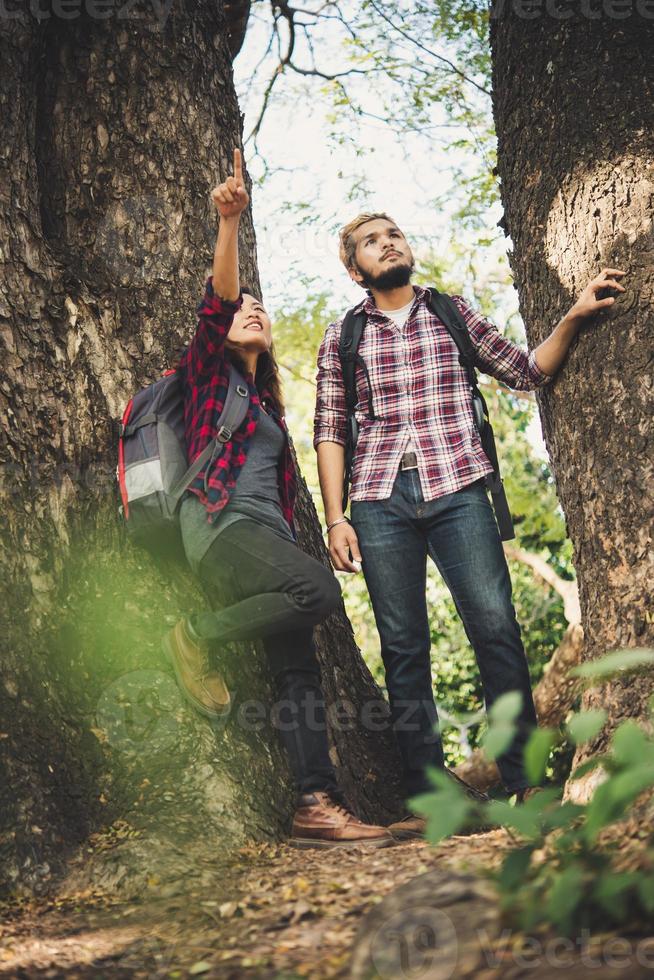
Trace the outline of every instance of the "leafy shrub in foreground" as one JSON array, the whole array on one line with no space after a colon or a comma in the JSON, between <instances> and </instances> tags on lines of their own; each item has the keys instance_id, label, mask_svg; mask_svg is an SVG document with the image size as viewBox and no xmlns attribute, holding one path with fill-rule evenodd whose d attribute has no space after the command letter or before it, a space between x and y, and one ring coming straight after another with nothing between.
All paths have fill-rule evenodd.
<instances>
[{"instance_id":1,"label":"leafy shrub in foreground","mask_svg":"<svg viewBox=\"0 0 654 980\"><path fill-rule=\"evenodd\" d=\"M507 918L526 930L547 922L566 935L573 935L583 928L596 930L649 919L654 911L654 850L651 846L654 830L648 826L641 856L642 870L618 872L615 867L616 846L600 846L600 833L626 817L637 797L654 786L654 737L633 720L626 720L614 731L607 751L588 760L570 776L574 780L601 766L600 779L588 804L561 803L561 790L555 787L546 787L519 806L497 799L485 804L474 803L445 772L432 768L429 773L435 791L414 796L409 805L428 818L427 838L432 844L465 828L489 824L506 828L516 844L507 854L499 871L493 873ZM489 728L484 744L485 753L494 760L511 744L520 707L520 692L510 692L496 701L489 713ZM654 650L629 650L610 654L574 669L574 673L593 679L654 665ZM524 749L525 770L531 785L541 784L551 750L562 736L553 729L536 729ZM596 737L606 721L605 711L589 711L573 714L567 722L568 736L578 745ZM654 730L654 698L650 704L650 721Z\"/></svg>"}]
</instances>

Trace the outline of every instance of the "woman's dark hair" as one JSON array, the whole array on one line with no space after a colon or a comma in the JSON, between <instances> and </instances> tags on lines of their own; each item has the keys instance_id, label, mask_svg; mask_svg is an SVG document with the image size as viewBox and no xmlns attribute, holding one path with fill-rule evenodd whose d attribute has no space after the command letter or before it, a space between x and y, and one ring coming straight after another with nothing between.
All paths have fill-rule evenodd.
<instances>
[{"instance_id":1,"label":"woman's dark hair","mask_svg":"<svg viewBox=\"0 0 654 980\"><path fill-rule=\"evenodd\" d=\"M255 384L260 395L267 388L273 403L273 408L278 414L283 415L285 409L282 391L282 385L279 370L274 351L274 344L270 344L272 348L259 354L257 362L255 377ZM226 348L227 355L232 363L244 373L246 369L242 359L234 348ZM260 302L259 298L254 290L247 286L242 286L241 290L243 294L251 295Z\"/></svg>"}]
</instances>

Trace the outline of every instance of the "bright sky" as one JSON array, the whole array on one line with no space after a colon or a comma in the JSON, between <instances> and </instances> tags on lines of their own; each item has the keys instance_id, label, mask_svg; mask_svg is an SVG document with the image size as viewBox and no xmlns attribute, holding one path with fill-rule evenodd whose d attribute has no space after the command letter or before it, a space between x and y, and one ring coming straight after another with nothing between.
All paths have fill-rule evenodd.
<instances>
[{"instance_id":1,"label":"bright sky","mask_svg":"<svg viewBox=\"0 0 654 980\"><path fill-rule=\"evenodd\" d=\"M401 139L382 123L362 117L347 143L338 146L328 139L327 102L317 97L318 80L282 77L270 102L257 145L270 171L262 185L253 187L252 206L257 238L259 267L265 302L272 312L291 301L303 302L309 292L329 291L344 309L360 299L361 289L351 282L337 258L337 229L360 210L381 210L389 212L399 224L417 253L428 245L440 256L449 246L454 199L453 166L466 168L468 161L460 155L446 154L434 129L435 139L431 144L420 134L408 134ZM263 87L277 62L269 56L257 85L246 90L245 83L267 46L268 30L261 21L253 20L250 25L245 45L234 65L241 109L245 114L244 131L247 136L259 112ZM500 327L517 308L517 296L510 287L490 316ZM478 274L491 275L505 255L508 241L498 234L496 243L486 250L487 264ZM320 49L321 65L337 65L341 56L337 37L330 41L328 31ZM265 168L250 144L245 147L246 162L253 180L261 177ZM538 417L529 431L535 448L545 456ZM433 210L425 202L442 194L453 203ZM502 210L498 207L488 214L489 235L494 233ZM357 194L357 179L365 174L367 191ZM436 107L432 119L437 127L445 118ZM370 147L371 153L362 157L358 153L358 146ZM375 99L372 90L363 97Z\"/></svg>"},{"instance_id":2,"label":"bright sky","mask_svg":"<svg viewBox=\"0 0 654 980\"><path fill-rule=\"evenodd\" d=\"M360 290L350 282L337 258L337 228L363 209L385 210L393 215L413 245L429 242L438 252L448 241L453 204L434 212L424 202L453 188L450 170L454 164L466 168L465 157L451 153L446 161L438 142L428 144L423 136L412 132L400 140L384 123L361 117L347 144L335 146L329 139L328 100L318 96L320 79L303 79L291 72L277 83L257 145L270 169L284 168L266 177L265 187L253 189L253 213L257 233L260 271L267 301L273 308L278 298L296 294L300 298L306 295L306 277L342 296L346 303L358 299ZM277 62L269 56L254 87L244 85L268 45L269 26L254 18L251 22L244 47L234 65L241 110L245 112L244 131L247 137L258 115L263 88ZM326 26L320 40L319 65L336 70L343 68L343 56L336 30ZM373 85L365 81L355 89L367 110L380 112ZM255 180L265 170L251 143L244 150L250 173ZM433 125L446 123L445 115L434 106ZM368 192L356 193L357 180L365 175ZM492 232L501 213L489 215L489 227ZM360 157L360 147L365 147L370 153Z\"/></svg>"}]
</instances>

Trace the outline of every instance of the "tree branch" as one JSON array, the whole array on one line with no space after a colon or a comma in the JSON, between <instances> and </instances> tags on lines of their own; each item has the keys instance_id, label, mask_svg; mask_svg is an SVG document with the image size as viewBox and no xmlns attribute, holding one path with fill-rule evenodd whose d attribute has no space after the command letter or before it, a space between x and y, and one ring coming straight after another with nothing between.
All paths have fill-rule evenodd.
<instances>
[{"instance_id":1,"label":"tree branch","mask_svg":"<svg viewBox=\"0 0 654 980\"><path fill-rule=\"evenodd\" d=\"M484 94L490 97L492 93L487 89L468 76L453 63L443 56L436 53L396 25L377 5L374 0L370 0L370 4L380 17L394 30L421 50L428 54L436 60L445 64L448 69L473 86Z\"/></svg>"},{"instance_id":2,"label":"tree branch","mask_svg":"<svg viewBox=\"0 0 654 980\"><path fill-rule=\"evenodd\" d=\"M564 601L564 614L570 626L581 622L581 615L577 582L562 579L542 557L527 551L509 543L504 543L504 550L508 558L522 562L532 568L538 577L557 592Z\"/></svg>"}]
</instances>

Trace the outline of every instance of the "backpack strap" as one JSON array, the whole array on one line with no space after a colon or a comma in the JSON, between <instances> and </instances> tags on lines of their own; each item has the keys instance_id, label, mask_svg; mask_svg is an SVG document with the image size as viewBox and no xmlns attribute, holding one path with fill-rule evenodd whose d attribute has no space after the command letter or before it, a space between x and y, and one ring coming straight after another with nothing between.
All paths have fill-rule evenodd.
<instances>
[{"instance_id":1,"label":"backpack strap","mask_svg":"<svg viewBox=\"0 0 654 980\"><path fill-rule=\"evenodd\" d=\"M464 318L459 309L449 295L441 293L434 287L428 287L427 306L443 322L459 351L459 361L466 371L471 390L474 420L479 433L483 449L493 469L493 473L486 476L486 484L491 493L496 517L502 540L510 540L515 538L515 532L501 476L498 456L492 426L490 422L486 401L478 386L476 371L477 356Z\"/></svg>"},{"instance_id":2,"label":"backpack strap","mask_svg":"<svg viewBox=\"0 0 654 980\"><path fill-rule=\"evenodd\" d=\"M349 310L346 314L342 323L339 344L339 357L341 362L345 393L346 404L348 411L353 413L357 402L357 398L355 378L355 369L357 364L361 367L365 375L368 386L368 411L371 419L376 419L372 398L372 390L367 365L358 352L365 327L367 318L365 312Z\"/></svg>"},{"instance_id":3,"label":"backpack strap","mask_svg":"<svg viewBox=\"0 0 654 980\"><path fill-rule=\"evenodd\" d=\"M358 437L358 425L355 415L357 400L355 373L357 363L362 369L366 378L368 389L368 412L371 419L376 420L372 397L372 388L366 363L357 352L364 332L367 317L364 311L355 312L351 308L342 321L338 351L341 364L347 415L346 432L344 488L342 506L346 510L354 455Z\"/></svg>"},{"instance_id":4,"label":"backpack strap","mask_svg":"<svg viewBox=\"0 0 654 980\"><path fill-rule=\"evenodd\" d=\"M476 360L476 352L466 323L459 309L449 295L441 293L434 287L428 287L427 303L428 307L443 323L450 334L459 351L459 358L461 365L465 367L471 384L476 385L476 376L475 372Z\"/></svg>"},{"instance_id":5,"label":"backpack strap","mask_svg":"<svg viewBox=\"0 0 654 980\"><path fill-rule=\"evenodd\" d=\"M443 323L459 351L459 361L466 371L471 391L474 420L479 433L483 449L493 469L485 478L486 485L491 493L498 526L502 540L511 540L516 536L501 476L494 435L485 398L479 388L476 373L477 355L465 320L459 309L449 295L439 292L436 287L427 287L427 306ZM375 419L372 400L372 390L367 366L358 352L366 321L366 313L349 310L343 319L339 345L339 356L341 363L347 415L344 486L342 505L344 512L347 506L354 454L358 437L358 426L354 413L357 401L355 377L356 364L360 365L364 371L368 385L368 403L370 419Z\"/></svg>"},{"instance_id":6,"label":"backpack strap","mask_svg":"<svg viewBox=\"0 0 654 980\"><path fill-rule=\"evenodd\" d=\"M230 365L229 387L218 422L218 432L215 439L206 446L171 490L170 495L174 500L176 505L195 478L205 465L208 464L204 484L206 493L210 465L214 458L214 454L220 451L226 442L230 440L234 431L238 428L246 417L249 404L249 391L246 383L234 365Z\"/></svg>"}]
</instances>

